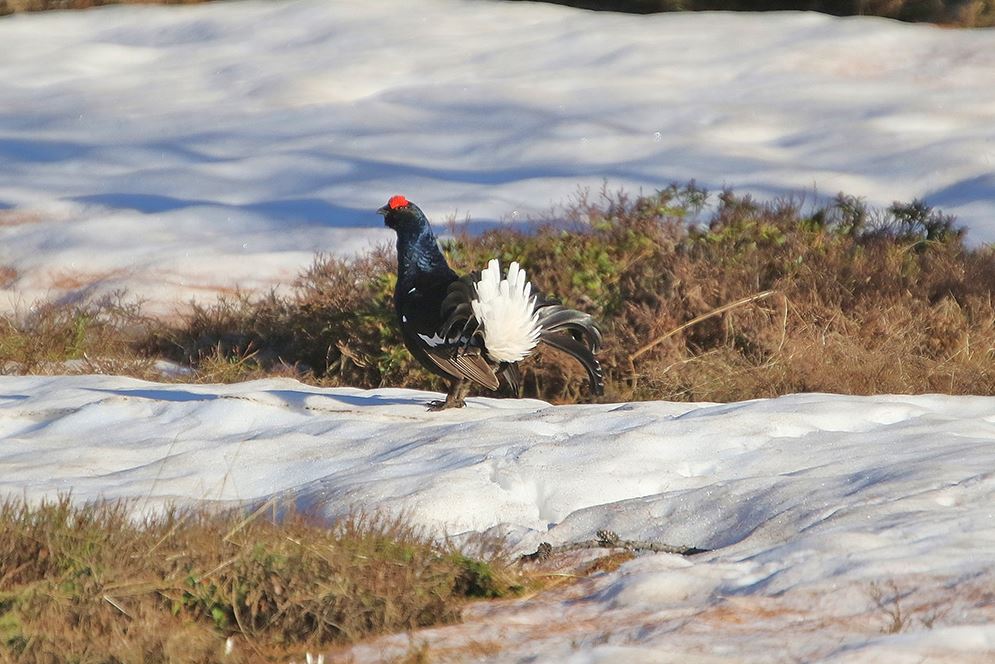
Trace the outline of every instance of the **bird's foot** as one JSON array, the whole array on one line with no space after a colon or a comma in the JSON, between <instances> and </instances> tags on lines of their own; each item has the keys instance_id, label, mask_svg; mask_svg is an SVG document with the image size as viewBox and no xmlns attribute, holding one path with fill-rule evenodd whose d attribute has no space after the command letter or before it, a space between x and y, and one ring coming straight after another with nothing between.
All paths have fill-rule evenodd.
<instances>
[{"instance_id":1,"label":"bird's foot","mask_svg":"<svg viewBox=\"0 0 995 664\"><path fill-rule=\"evenodd\" d=\"M463 399L451 399L447 398L445 401L437 400L429 402L427 410L431 412L444 410L451 408L461 408L465 406L465 403Z\"/></svg>"},{"instance_id":2,"label":"bird's foot","mask_svg":"<svg viewBox=\"0 0 995 664\"><path fill-rule=\"evenodd\" d=\"M433 401L428 404L428 411L438 411L453 408L461 408L465 406L464 400L469 388L467 381L459 379L450 383L450 388L444 401Z\"/></svg>"}]
</instances>

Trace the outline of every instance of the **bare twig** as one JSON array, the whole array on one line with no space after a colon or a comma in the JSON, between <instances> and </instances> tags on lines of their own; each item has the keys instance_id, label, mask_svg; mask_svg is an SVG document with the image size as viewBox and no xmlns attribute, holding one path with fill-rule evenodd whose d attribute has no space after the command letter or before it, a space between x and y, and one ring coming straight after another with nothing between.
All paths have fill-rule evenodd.
<instances>
[{"instance_id":1,"label":"bare twig","mask_svg":"<svg viewBox=\"0 0 995 664\"><path fill-rule=\"evenodd\" d=\"M276 497L271 497L250 514L241 520L223 537L223 541L231 541L232 536L233 536L247 525L257 518L261 514L272 506L276 505Z\"/></svg>"},{"instance_id":2,"label":"bare twig","mask_svg":"<svg viewBox=\"0 0 995 664\"><path fill-rule=\"evenodd\" d=\"M886 634L894 634L903 631L908 625L908 614L903 610L900 601L904 595L893 580L886 584L886 590L876 583L872 583L868 592L869 595L876 605L888 617L888 622L881 631Z\"/></svg>"},{"instance_id":3,"label":"bare twig","mask_svg":"<svg viewBox=\"0 0 995 664\"><path fill-rule=\"evenodd\" d=\"M132 616L114 599L105 593L102 598L121 613L128 618L132 618Z\"/></svg>"},{"instance_id":4,"label":"bare twig","mask_svg":"<svg viewBox=\"0 0 995 664\"><path fill-rule=\"evenodd\" d=\"M648 541L632 540L623 540L614 532L607 530L598 530L596 534L597 539L587 540L555 546L545 542L541 543L534 553L521 555L518 562L540 562L555 554L578 550L601 548L613 549L620 548L632 551L648 551L660 553L670 553L688 556L703 553L709 550L688 546L678 546Z\"/></svg>"},{"instance_id":5,"label":"bare twig","mask_svg":"<svg viewBox=\"0 0 995 664\"><path fill-rule=\"evenodd\" d=\"M768 297L777 291L772 290L767 290L721 306L697 317L655 338L629 355L629 362L633 362L641 356L661 343L672 336L698 323L710 318L746 304Z\"/></svg>"}]
</instances>

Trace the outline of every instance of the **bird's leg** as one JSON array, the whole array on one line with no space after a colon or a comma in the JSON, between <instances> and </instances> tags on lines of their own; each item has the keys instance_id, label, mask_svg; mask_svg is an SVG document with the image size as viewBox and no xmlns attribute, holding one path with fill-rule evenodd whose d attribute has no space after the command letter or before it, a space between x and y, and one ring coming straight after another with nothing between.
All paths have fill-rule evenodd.
<instances>
[{"instance_id":1,"label":"bird's leg","mask_svg":"<svg viewBox=\"0 0 995 664\"><path fill-rule=\"evenodd\" d=\"M428 404L428 411L438 411L451 408L460 408L465 406L465 398L469 390L470 385L469 382L463 379L453 379L450 383L450 388L445 401L433 401Z\"/></svg>"}]
</instances>

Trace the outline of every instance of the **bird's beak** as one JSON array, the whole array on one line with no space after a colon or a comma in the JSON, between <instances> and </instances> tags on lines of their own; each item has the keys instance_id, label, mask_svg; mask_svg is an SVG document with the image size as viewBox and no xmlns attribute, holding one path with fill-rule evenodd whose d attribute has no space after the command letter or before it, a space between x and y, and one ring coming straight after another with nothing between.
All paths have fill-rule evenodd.
<instances>
[{"instance_id":1,"label":"bird's beak","mask_svg":"<svg viewBox=\"0 0 995 664\"><path fill-rule=\"evenodd\" d=\"M388 205L384 205L377 210L377 213L384 217L384 225L388 227L386 216L389 211Z\"/></svg>"}]
</instances>

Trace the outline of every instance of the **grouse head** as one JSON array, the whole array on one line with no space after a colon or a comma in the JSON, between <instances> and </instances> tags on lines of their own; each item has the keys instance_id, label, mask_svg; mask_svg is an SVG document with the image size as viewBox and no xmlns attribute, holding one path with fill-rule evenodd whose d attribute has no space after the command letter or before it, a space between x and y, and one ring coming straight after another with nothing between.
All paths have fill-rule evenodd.
<instances>
[{"instance_id":1,"label":"grouse head","mask_svg":"<svg viewBox=\"0 0 995 664\"><path fill-rule=\"evenodd\" d=\"M387 204L377 210L378 213L383 215L385 225L395 230L399 235L406 234L418 234L429 225L423 212L414 204L401 195L395 195L390 198Z\"/></svg>"}]
</instances>

